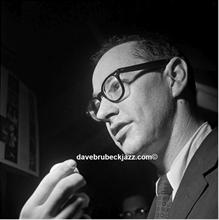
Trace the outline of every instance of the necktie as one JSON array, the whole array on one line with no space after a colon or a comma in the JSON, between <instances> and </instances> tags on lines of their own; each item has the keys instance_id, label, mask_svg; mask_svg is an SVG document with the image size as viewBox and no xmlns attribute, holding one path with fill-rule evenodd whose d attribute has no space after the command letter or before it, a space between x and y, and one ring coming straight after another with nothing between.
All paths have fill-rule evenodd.
<instances>
[{"instance_id":1,"label":"necktie","mask_svg":"<svg viewBox=\"0 0 219 220\"><path fill-rule=\"evenodd\" d=\"M172 188L168 180L166 175L163 175L160 179L158 183L157 194L158 194L156 202L156 205L155 218L159 219L163 219L168 218L168 212L171 207L172 203L172 199L171 196L172 192Z\"/></svg>"}]
</instances>

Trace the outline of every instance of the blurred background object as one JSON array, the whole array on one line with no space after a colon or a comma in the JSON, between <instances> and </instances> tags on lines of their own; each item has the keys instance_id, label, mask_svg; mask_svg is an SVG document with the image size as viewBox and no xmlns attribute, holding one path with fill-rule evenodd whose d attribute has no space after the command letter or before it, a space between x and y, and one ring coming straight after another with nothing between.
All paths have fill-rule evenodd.
<instances>
[{"instance_id":1,"label":"blurred background object","mask_svg":"<svg viewBox=\"0 0 219 220\"><path fill-rule=\"evenodd\" d=\"M147 216L149 212L150 207L150 203L146 200L148 199L142 195L134 194L135 195L131 195L125 198L124 199L122 203L122 211L120 214L120 218L127 219L147 219Z\"/></svg>"}]
</instances>

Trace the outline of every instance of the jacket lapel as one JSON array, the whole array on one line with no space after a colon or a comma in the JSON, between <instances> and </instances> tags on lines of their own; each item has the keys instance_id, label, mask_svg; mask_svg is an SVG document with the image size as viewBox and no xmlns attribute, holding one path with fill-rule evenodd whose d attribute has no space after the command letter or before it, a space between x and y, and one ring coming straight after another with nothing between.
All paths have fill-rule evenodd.
<instances>
[{"instance_id":1,"label":"jacket lapel","mask_svg":"<svg viewBox=\"0 0 219 220\"><path fill-rule=\"evenodd\" d=\"M189 181L183 181L183 184L181 184L173 203L172 206L171 210L169 212L169 218L173 219L176 218L180 218L184 219L189 213L196 202L199 198L202 193L206 188L207 184L204 178L201 175L197 175L193 177L195 181L192 181L191 185L190 183L189 185ZM191 181L191 177L190 180Z\"/></svg>"},{"instance_id":2,"label":"jacket lapel","mask_svg":"<svg viewBox=\"0 0 219 220\"><path fill-rule=\"evenodd\" d=\"M217 131L213 130L201 145L192 159L188 167L182 180L173 202L171 210L169 212L169 218L181 218L183 219L187 217L195 204L198 200L203 192L205 191L208 186L207 179L207 172L210 173L210 169L217 163L217 140L216 135L217 137Z\"/></svg>"}]
</instances>

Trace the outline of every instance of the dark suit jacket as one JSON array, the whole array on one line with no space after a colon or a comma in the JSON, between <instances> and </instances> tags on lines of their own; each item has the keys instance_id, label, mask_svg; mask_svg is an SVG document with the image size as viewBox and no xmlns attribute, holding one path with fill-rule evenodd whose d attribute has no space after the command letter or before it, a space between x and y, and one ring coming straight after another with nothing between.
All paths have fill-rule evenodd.
<instances>
[{"instance_id":1,"label":"dark suit jacket","mask_svg":"<svg viewBox=\"0 0 219 220\"><path fill-rule=\"evenodd\" d=\"M171 208L169 212L169 218L171 219L182 218L180 219L191 218L197 218L201 219L210 218L218 218L218 157L218 130L214 129L206 138L202 143L200 147L195 154L191 160L187 168L179 187L175 197ZM156 202L156 196L149 211L148 218L154 218Z\"/></svg>"}]
</instances>

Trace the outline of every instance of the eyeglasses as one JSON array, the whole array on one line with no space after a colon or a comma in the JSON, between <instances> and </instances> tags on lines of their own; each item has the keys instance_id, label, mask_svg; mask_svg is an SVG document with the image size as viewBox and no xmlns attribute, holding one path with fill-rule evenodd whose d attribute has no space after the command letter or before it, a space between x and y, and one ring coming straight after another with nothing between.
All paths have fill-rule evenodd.
<instances>
[{"instance_id":1,"label":"eyeglasses","mask_svg":"<svg viewBox=\"0 0 219 220\"><path fill-rule=\"evenodd\" d=\"M158 60L139 64L126 67L120 68L115 71L108 76L106 78L103 82L101 88L101 92L90 100L87 110L87 114L91 116L95 121L103 121L99 119L98 120L97 114L100 107L101 102L102 98L103 97L110 101L114 103L120 102L122 100L125 93L125 89L124 82L121 80L120 75L121 73L125 73L133 71L142 70L142 71L137 74L132 82L142 75L161 68L166 65L169 61L169 59L161 59L163 60Z\"/></svg>"},{"instance_id":2,"label":"eyeglasses","mask_svg":"<svg viewBox=\"0 0 219 220\"><path fill-rule=\"evenodd\" d=\"M127 219L133 218L136 217L134 218L139 217L143 217L141 216L147 217L148 211L148 209L140 208L137 209L133 211L126 211L119 214L120 218Z\"/></svg>"}]
</instances>

